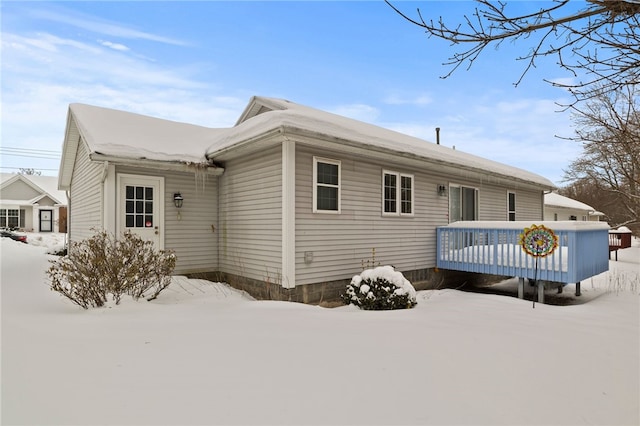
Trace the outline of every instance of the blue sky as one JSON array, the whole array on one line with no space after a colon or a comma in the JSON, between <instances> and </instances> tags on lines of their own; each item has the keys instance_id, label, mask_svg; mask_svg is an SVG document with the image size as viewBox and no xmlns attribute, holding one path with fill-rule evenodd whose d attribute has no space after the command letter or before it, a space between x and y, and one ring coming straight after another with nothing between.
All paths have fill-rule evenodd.
<instances>
[{"instance_id":1,"label":"blue sky","mask_svg":"<svg viewBox=\"0 0 640 426\"><path fill-rule=\"evenodd\" d=\"M14 172L18 168L36 168L48 175L56 175L69 102L79 102L212 127L232 127L252 95L279 97L434 141L436 126L441 128L441 144L541 174L560 185L565 167L581 152L579 144L554 137L573 135L570 114L559 112L556 102L569 102L569 94L542 81L569 78L551 59L529 73L518 87L513 87L524 67L516 58L529 44L505 44L497 50L489 49L470 70L460 69L447 79L440 78L451 69L443 65L454 51L447 43L426 36L423 31L405 21L382 1L236 2L209 1L189 2L35 2L1 1L2 172ZM456 19L476 6L470 1L400 1L395 4L410 12L419 6L426 16ZM541 2L509 2L521 10L539 9Z\"/></svg>"}]
</instances>

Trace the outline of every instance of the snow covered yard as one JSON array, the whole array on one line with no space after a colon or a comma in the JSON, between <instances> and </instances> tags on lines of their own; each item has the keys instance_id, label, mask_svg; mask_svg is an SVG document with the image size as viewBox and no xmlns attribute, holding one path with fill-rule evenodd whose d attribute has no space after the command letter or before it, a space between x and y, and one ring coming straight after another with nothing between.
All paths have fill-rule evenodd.
<instances>
[{"instance_id":1,"label":"snow covered yard","mask_svg":"<svg viewBox=\"0 0 640 426\"><path fill-rule=\"evenodd\" d=\"M60 425L65 424L147 425L382 424L636 425L640 423L640 313L639 309L640 245L619 251L619 260L610 262L611 270L582 284L586 304L566 306L532 305L530 301L501 296L447 290L418 292L418 305L412 310L383 312L361 311L350 306L331 309L284 302L255 301L223 284L177 278L154 302L124 300L122 305L84 311L49 290L44 271L48 266L47 247L59 243L54 237L29 234L29 245L3 238L1 242L2 352L2 424Z\"/></svg>"}]
</instances>

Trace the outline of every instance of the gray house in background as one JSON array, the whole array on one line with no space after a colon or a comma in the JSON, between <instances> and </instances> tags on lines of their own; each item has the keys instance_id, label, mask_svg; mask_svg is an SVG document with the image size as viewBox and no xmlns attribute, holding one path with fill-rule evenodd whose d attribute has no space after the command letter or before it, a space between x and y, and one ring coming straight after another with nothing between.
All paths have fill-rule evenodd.
<instances>
[{"instance_id":1,"label":"gray house in background","mask_svg":"<svg viewBox=\"0 0 640 426\"><path fill-rule=\"evenodd\" d=\"M20 174L0 173L0 228L6 228L32 232L66 232L67 218L66 208L67 200L65 192L58 190L58 178L54 176L26 175Z\"/></svg>"},{"instance_id":2,"label":"gray house in background","mask_svg":"<svg viewBox=\"0 0 640 426\"><path fill-rule=\"evenodd\" d=\"M350 278L371 264L392 264L412 281L427 285L443 280L436 268L436 227L460 220L543 220L544 194L555 186L542 176L389 130L280 99L253 97L233 128L213 129L82 104L70 104L59 177L59 188L70 192L70 241L78 241L91 235L93 227L119 233L129 229L154 242L160 248L175 250L178 260L175 273L205 276L223 280L260 298L316 303L336 297Z\"/></svg>"}]
</instances>

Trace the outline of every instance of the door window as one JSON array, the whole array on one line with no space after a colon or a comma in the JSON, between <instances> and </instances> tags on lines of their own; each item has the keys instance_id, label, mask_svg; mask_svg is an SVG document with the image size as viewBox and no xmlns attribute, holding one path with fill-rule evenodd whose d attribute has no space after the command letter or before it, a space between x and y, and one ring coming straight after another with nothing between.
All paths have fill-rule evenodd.
<instances>
[{"instance_id":1,"label":"door window","mask_svg":"<svg viewBox=\"0 0 640 426\"><path fill-rule=\"evenodd\" d=\"M125 226L128 228L150 228L154 226L153 205L154 201L153 196L153 187L126 185L125 190Z\"/></svg>"}]
</instances>

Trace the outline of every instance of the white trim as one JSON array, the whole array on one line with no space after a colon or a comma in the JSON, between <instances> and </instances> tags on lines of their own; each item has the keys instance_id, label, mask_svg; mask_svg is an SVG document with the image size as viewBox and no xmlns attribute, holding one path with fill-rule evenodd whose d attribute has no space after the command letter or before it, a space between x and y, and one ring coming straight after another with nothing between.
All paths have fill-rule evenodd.
<instances>
[{"instance_id":1,"label":"white trim","mask_svg":"<svg viewBox=\"0 0 640 426\"><path fill-rule=\"evenodd\" d=\"M461 217L463 214L463 207L462 203L463 193L462 188L473 189L475 192L475 197L474 214L475 218L474 221L479 221L479 208L480 204L479 195L480 195L479 190L477 187L470 186L462 184L453 183L449 182L449 210L448 214L450 223L462 220L462 217L458 218L451 218L451 205L453 197L451 195L451 188L460 188L460 196L459 201L460 211Z\"/></svg>"},{"instance_id":2,"label":"white trim","mask_svg":"<svg viewBox=\"0 0 640 426\"><path fill-rule=\"evenodd\" d=\"M282 287L287 288L294 288L296 280L295 248L295 205L296 175L295 158L296 154L294 141L287 140L282 143L282 283Z\"/></svg>"},{"instance_id":3,"label":"white trim","mask_svg":"<svg viewBox=\"0 0 640 426\"><path fill-rule=\"evenodd\" d=\"M409 174L383 169L382 172L382 181L381 188L382 204L381 206L382 216L389 217L399 217L397 216L411 217L415 215L415 177L413 174ZM396 212L385 212L385 175L392 175L396 177L396 199ZM412 186L411 189L411 213L402 213L402 178L410 178Z\"/></svg>"},{"instance_id":4,"label":"white trim","mask_svg":"<svg viewBox=\"0 0 640 426\"><path fill-rule=\"evenodd\" d=\"M313 156L313 192L312 196L313 200L313 213L332 214L341 214L341 161L329 159ZM338 167L338 174L337 197L337 210L319 210L317 207L317 189L318 185L317 178L317 166L318 162L323 163L337 165ZM329 185L322 185L325 186L331 186Z\"/></svg>"},{"instance_id":5,"label":"white trim","mask_svg":"<svg viewBox=\"0 0 640 426\"><path fill-rule=\"evenodd\" d=\"M105 230L114 234L117 234L117 212L118 212L116 204L112 200L117 200L118 194L116 179L115 166L112 164L105 164L105 174L103 178L103 185L102 189L103 195L103 225Z\"/></svg>"},{"instance_id":6,"label":"white trim","mask_svg":"<svg viewBox=\"0 0 640 426\"><path fill-rule=\"evenodd\" d=\"M158 249L160 250L164 249L165 237L165 223L164 219L165 205L165 181L164 176L151 176L130 174L118 173L117 178L116 201L115 203L116 209L116 228L118 235L124 227L122 221L122 214L123 210L121 188L123 179L130 179L135 180L136 184L158 184L158 199L153 201L158 209L157 225L159 234L158 241Z\"/></svg>"}]
</instances>

